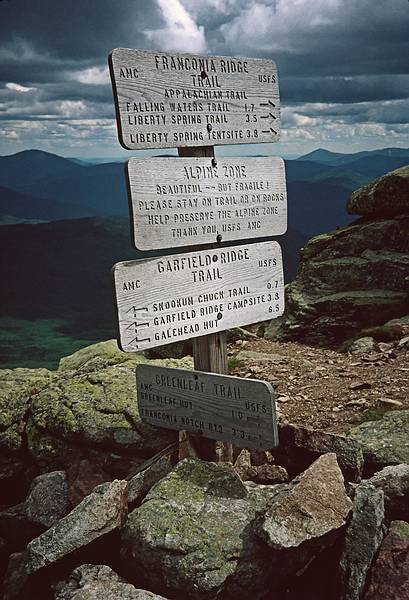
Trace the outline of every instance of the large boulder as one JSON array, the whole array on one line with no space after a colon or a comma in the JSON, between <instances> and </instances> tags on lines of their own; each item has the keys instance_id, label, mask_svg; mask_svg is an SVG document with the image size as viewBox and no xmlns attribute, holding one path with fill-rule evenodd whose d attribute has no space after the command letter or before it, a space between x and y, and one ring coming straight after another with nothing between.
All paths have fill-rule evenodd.
<instances>
[{"instance_id":1,"label":"large boulder","mask_svg":"<svg viewBox=\"0 0 409 600\"><path fill-rule=\"evenodd\" d=\"M395 411L386 412L380 420L364 422L350 431L349 436L361 445L364 457L365 464L364 469L366 475L371 475L389 465L398 465L402 463L409 463L409 410L393 410Z\"/></svg>"},{"instance_id":2,"label":"large boulder","mask_svg":"<svg viewBox=\"0 0 409 600\"><path fill-rule=\"evenodd\" d=\"M57 379L47 388L32 398L31 407L27 425L27 439L29 451L42 470L49 468L64 468L74 461L88 453L97 456L101 453L145 457L152 455L176 439L175 433L148 425L142 422L139 417L136 398L136 385L134 367L118 365L89 373L68 372Z\"/></svg>"},{"instance_id":3,"label":"large boulder","mask_svg":"<svg viewBox=\"0 0 409 600\"><path fill-rule=\"evenodd\" d=\"M50 385L32 398L26 429L28 450L40 470L68 468L85 460L101 465L115 477L125 477L135 466L176 440L177 432L154 427L142 422L138 414L135 369L138 364L145 363L192 368L191 358L177 359L148 360L142 353L126 354L118 350L116 341L110 340L83 349L61 360L59 370Z\"/></svg>"},{"instance_id":4,"label":"large boulder","mask_svg":"<svg viewBox=\"0 0 409 600\"><path fill-rule=\"evenodd\" d=\"M352 194L347 205L347 209L350 214L375 217L386 217L408 213L409 215L409 164L389 173L379 178L367 185L361 188Z\"/></svg>"},{"instance_id":5,"label":"large boulder","mask_svg":"<svg viewBox=\"0 0 409 600\"><path fill-rule=\"evenodd\" d=\"M179 462L174 470L151 489L139 508L130 513L122 534L123 554L130 576L138 580L143 574L147 587L171 597L199 599L222 597L226 599L248 597L256 599L264 596L271 563L271 558L252 526L258 512L265 509L269 498L274 491L263 489L263 494L257 487L249 488L244 485L231 467L190 459Z\"/></svg>"},{"instance_id":6,"label":"large boulder","mask_svg":"<svg viewBox=\"0 0 409 600\"><path fill-rule=\"evenodd\" d=\"M302 250L297 278L286 287L286 312L274 335L279 339L302 339L308 342L336 346L366 330L382 325L388 321L407 315L409 292L409 222L408 199L402 202L398 191L395 203L394 191L382 187L377 197L377 204L380 208L371 214L371 219L361 219L347 227L311 239ZM408 182L407 175L403 178L392 173L391 177Z\"/></svg>"}]
</instances>

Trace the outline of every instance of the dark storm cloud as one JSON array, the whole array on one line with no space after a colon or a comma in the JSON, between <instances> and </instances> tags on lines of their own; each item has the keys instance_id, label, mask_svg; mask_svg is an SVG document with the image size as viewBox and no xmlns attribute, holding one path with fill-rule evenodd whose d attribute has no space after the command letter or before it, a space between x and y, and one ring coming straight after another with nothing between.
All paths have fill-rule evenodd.
<instances>
[{"instance_id":1,"label":"dark storm cloud","mask_svg":"<svg viewBox=\"0 0 409 600\"><path fill-rule=\"evenodd\" d=\"M0 36L2 40L2 47L12 52L25 49L25 62L33 64L48 62L52 65L75 61L85 65L103 61L112 48L130 43L136 47L142 43L146 45L146 40L142 32L161 19L160 13L155 2L140 0L87 0L83 2L71 2L67 0L13 0L0 4Z\"/></svg>"},{"instance_id":2,"label":"dark storm cloud","mask_svg":"<svg viewBox=\"0 0 409 600\"><path fill-rule=\"evenodd\" d=\"M67 139L82 140L88 127L91 138L97 141L99 119L101 140L111 143L114 136L112 94L107 66L107 56L114 47L155 48L274 58L278 65L282 102L289 129L287 136L332 135L339 137L344 123L360 125L376 132L375 125L380 124L379 130L397 135L395 125L405 123L409 85L407 58L409 54L409 1L401 0L89 0L74 2L67 0L11 0L0 3L0 116L2 131L10 139L23 135L22 121L30 121L32 134L59 136L62 130Z\"/></svg>"}]
</instances>

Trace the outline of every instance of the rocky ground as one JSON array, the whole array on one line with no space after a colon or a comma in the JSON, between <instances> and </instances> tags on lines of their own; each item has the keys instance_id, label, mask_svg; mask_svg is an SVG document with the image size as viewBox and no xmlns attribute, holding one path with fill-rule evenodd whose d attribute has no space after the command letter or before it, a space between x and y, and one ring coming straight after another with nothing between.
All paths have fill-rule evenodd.
<instances>
[{"instance_id":1,"label":"rocky ground","mask_svg":"<svg viewBox=\"0 0 409 600\"><path fill-rule=\"evenodd\" d=\"M262 379L271 383L275 389L280 419L296 424L336 433L344 433L363 421L372 420L381 416L383 412L399 408L409 408L409 342L382 343L371 345L371 349L363 348L363 352L353 353L337 352L294 342L277 342L260 338L239 340L229 346L230 373L242 377Z\"/></svg>"},{"instance_id":2,"label":"rocky ground","mask_svg":"<svg viewBox=\"0 0 409 600\"><path fill-rule=\"evenodd\" d=\"M140 419L136 399L135 368L142 363L191 369L194 361L176 346L157 349L153 352L123 354L113 339L83 349L61 360L58 371L19 369L0 371L0 572L5 600L235 600L409 600L409 326L408 303L409 267L409 171L407 167L382 178L352 195L348 209L364 217L348 228L310 240L303 252L298 277L287 289L287 312L281 319L246 330L228 331L229 373L269 381L277 392L279 446L258 452L234 447L233 463L215 463L192 457L182 459L177 432L150 426Z\"/></svg>"}]
</instances>

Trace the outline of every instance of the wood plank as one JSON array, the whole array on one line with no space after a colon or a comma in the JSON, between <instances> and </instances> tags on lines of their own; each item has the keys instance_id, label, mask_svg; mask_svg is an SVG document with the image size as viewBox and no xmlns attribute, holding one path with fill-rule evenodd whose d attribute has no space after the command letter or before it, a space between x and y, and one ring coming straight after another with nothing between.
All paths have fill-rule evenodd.
<instances>
[{"instance_id":1,"label":"wood plank","mask_svg":"<svg viewBox=\"0 0 409 600\"><path fill-rule=\"evenodd\" d=\"M284 311L284 287L281 248L277 242L270 241L258 243L117 263L113 269L121 346L122 350L131 352L226 330L235 327L278 317Z\"/></svg>"},{"instance_id":2,"label":"wood plank","mask_svg":"<svg viewBox=\"0 0 409 600\"><path fill-rule=\"evenodd\" d=\"M279 95L277 69L274 62L269 59L262 59L168 53L118 48L113 50L109 58L110 71L116 108L119 141L126 149L159 148L273 142L279 140L280 128Z\"/></svg>"},{"instance_id":3,"label":"wood plank","mask_svg":"<svg viewBox=\"0 0 409 600\"><path fill-rule=\"evenodd\" d=\"M284 234L287 228L287 198L284 160L278 157L251 158L220 158L216 160L201 158L131 158L127 164L128 187L132 214L134 246L142 250L160 249L273 236Z\"/></svg>"},{"instance_id":4,"label":"wood plank","mask_svg":"<svg viewBox=\"0 0 409 600\"><path fill-rule=\"evenodd\" d=\"M225 331L221 331L204 336L193 338L193 356L195 369L202 371L206 371L224 374L228 374L227 340ZM233 462L233 452L232 445L218 441L214 441L194 435L182 430L179 433L179 460L188 457L198 457L206 460L219 462L224 461ZM185 158L189 157L202 158L214 158L214 146L206 146L204 147L190 147L178 148L178 153L180 157ZM218 243L212 246L217 247Z\"/></svg>"},{"instance_id":5,"label":"wood plank","mask_svg":"<svg viewBox=\"0 0 409 600\"><path fill-rule=\"evenodd\" d=\"M278 445L278 435L274 392L269 382L201 372L144 365L137 365L137 390L139 413L142 420L153 425L172 429L189 431L203 437L233 443L241 447L268 449Z\"/></svg>"}]
</instances>

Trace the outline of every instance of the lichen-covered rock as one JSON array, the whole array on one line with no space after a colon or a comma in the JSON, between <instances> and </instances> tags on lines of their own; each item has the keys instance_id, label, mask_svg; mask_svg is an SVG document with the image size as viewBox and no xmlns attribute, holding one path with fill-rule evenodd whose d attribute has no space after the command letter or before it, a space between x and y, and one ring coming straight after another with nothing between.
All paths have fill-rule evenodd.
<instances>
[{"instance_id":1,"label":"lichen-covered rock","mask_svg":"<svg viewBox=\"0 0 409 600\"><path fill-rule=\"evenodd\" d=\"M275 334L278 339L300 339L312 343L336 346L368 329L382 325L386 322L407 314L409 287L409 216L392 219L358 221L347 227L311 239L302 250L297 278L286 287L286 312Z\"/></svg>"},{"instance_id":2,"label":"lichen-covered rock","mask_svg":"<svg viewBox=\"0 0 409 600\"><path fill-rule=\"evenodd\" d=\"M126 353L119 350L116 339L112 339L88 346L77 351L71 355L61 358L59 365L59 371L90 370L88 371L104 368L108 366L117 365L132 360L144 362L144 356L142 352L132 353Z\"/></svg>"},{"instance_id":3,"label":"lichen-covered rock","mask_svg":"<svg viewBox=\"0 0 409 600\"><path fill-rule=\"evenodd\" d=\"M409 521L409 464L400 464L398 465L388 466L373 475L367 482L375 487L383 490L384 494L385 516L388 521L397 520L402 520Z\"/></svg>"},{"instance_id":4,"label":"lichen-covered rock","mask_svg":"<svg viewBox=\"0 0 409 600\"><path fill-rule=\"evenodd\" d=\"M352 438L320 431L287 423L278 423L280 445L270 451L277 463L285 467L291 475L298 474L310 466L320 455L335 452L338 464L346 480L352 482L360 481L363 468L363 456L360 444Z\"/></svg>"},{"instance_id":5,"label":"lichen-covered rock","mask_svg":"<svg viewBox=\"0 0 409 600\"><path fill-rule=\"evenodd\" d=\"M98 565L86 564L75 569L71 574L67 580L58 584L54 596L55 600L166 600L162 597L148 591L137 589L132 585L119 576L109 567L105 565Z\"/></svg>"},{"instance_id":6,"label":"lichen-covered rock","mask_svg":"<svg viewBox=\"0 0 409 600\"><path fill-rule=\"evenodd\" d=\"M364 596L364 600L409 600L409 523L401 521L392 522L388 533L382 543L377 557L371 569L369 580L369 586Z\"/></svg>"},{"instance_id":7,"label":"lichen-covered rock","mask_svg":"<svg viewBox=\"0 0 409 600\"><path fill-rule=\"evenodd\" d=\"M350 431L349 436L361 445L364 457L366 475L370 475L380 470L389 465L398 465L402 463L409 463L409 410L394 410L384 414L381 420L364 422Z\"/></svg>"},{"instance_id":8,"label":"lichen-covered rock","mask_svg":"<svg viewBox=\"0 0 409 600\"><path fill-rule=\"evenodd\" d=\"M364 588L366 577L383 537L382 527L384 515L383 491L363 482L355 490L352 517L347 527L343 544L339 568L339 600L359 600Z\"/></svg>"},{"instance_id":9,"label":"lichen-covered rock","mask_svg":"<svg viewBox=\"0 0 409 600\"><path fill-rule=\"evenodd\" d=\"M327 534L342 527L346 523L346 519L351 509L352 503L346 493L342 474L337 463L335 454L326 454L317 459L305 472L280 490L274 498L260 524L260 534L271 547L279 550L297 547L309 540L322 537Z\"/></svg>"},{"instance_id":10,"label":"lichen-covered rock","mask_svg":"<svg viewBox=\"0 0 409 600\"><path fill-rule=\"evenodd\" d=\"M123 555L129 570L137 576L144 575L147 587L172 597L193 599L250 597L256 599L264 595L271 561L264 545L253 530L252 525L258 511L265 509L269 496L266 490L248 489L228 465L219 465L191 459L185 459L179 463L174 470L151 489L139 508L130 513L122 534Z\"/></svg>"},{"instance_id":11,"label":"lichen-covered rock","mask_svg":"<svg viewBox=\"0 0 409 600\"><path fill-rule=\"evenodd\" d=\"M347 209L350 214L355 214L374 217L386 217L409 213L409 164L389 173L381 177L352 193L347 205Z\"/></svg>"},{"instance_id":12,"label":"lichen-covered rock","mask_svg":"<svg viewBox=\"0 0 409 600\"><path fill-rule=\"evenodd\" d=\"M9 478L20 472L25 468L27 460L25 449L25 423L29 409L32 396L36 395L49 385L53 378L53 373L45 369L29 369L19 368L11 370L0 370L0 480Z\"/></svg>"},{"instance_id":13,"label":"lichen-covered rock","mask_svg":"<svg viewBox=\"0 0 409 600\"><path fill-rule=\"evenodd\" d=\"M177 433L146 424L140 420L138 411L134 361L127 362L90 372L63 372L49 387L33 397L27 427L27 440L29 452L42 470L49 468L65 468L73 462L91 456L97 460L104 453L106 457L110 452L123 457L142 459L151 456L177 439Z\"/></svg>"}]
</instances>

